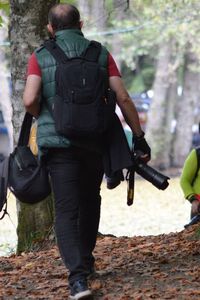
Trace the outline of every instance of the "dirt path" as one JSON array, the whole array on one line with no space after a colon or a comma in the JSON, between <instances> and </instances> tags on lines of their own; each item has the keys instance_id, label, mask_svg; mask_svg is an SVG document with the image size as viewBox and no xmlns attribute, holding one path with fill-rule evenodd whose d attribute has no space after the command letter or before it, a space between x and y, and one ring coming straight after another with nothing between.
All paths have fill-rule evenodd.
<instances>
[{"instance_id":1,"label":"dirt path","mask_svg":"<svg viewBox=\"0 0 200 300\"><path fill-rule=\"evenodd\" d=\"M142 236L155 235L173 232L179 232L183 229L185 224L189 221L191 205L189 202L184 199L179 182L179 177L170 178L170 185L165 191L159 190L147 181L139 179L135 181L135 198L132 206L127 206L127 182L122 182L120 186L113 190L109 190L105 187L107 182L103 181L101 189L102 200L101 211L101 215L99 231L105 234L112 234L116 236ZM6 216L1 222L0 231L0 256L6 255L15 251L17 240L16 228L17 226L17 215L15 198L14 198L11 193L8 201L8 210L10 217Z\"/></svg>"},{"instance_id":2,"label":"dirt path","mask_svg":"<svg viewBox=\"0 0 200 300\"><path fill-rule=\"evenodd\" d=\"M118 238L106 236L99 237L95 253L96 261L97 275L89 282L94 292L94 299L111 300L119 300L168 299L183 300L200 299L200 270L199 266L200 258L200 240L198 235L197 224L191 228L175 234L144 237L124 237ZM0 300L12 300L16 299L25 300L33 299L42 300L59 300L67 299L68 291L66 285L66 279L67 275L56 248L54 247L50 250L42 251L35 253L24 254L18 257L14 255L8 258L0 257Z\"/></svg>"}]
</instances>

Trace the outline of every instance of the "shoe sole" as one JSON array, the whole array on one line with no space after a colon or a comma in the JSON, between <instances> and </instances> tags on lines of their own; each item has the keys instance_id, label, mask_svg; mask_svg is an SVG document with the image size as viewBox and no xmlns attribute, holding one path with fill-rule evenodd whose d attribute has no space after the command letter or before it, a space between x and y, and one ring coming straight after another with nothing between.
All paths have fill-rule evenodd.
<instances>
[{"instance_id":1,"label":"shoe sole","mask_svg":"<svg viewBox=\"0 0 200 300\"><path fill-rule=\"evenodd\" d=\"M86 300L92 300L93 298L92 294L90 290L86 290L88 291L84 291L77 294L73 296L70 295L68 299L71 300L83 300L81 299Z\"/></svg>"}]
</instances>

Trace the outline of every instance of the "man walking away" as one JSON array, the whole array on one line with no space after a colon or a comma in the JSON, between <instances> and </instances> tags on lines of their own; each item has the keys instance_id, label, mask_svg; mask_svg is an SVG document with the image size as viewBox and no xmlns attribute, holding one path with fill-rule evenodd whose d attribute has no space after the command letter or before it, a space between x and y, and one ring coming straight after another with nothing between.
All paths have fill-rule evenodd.
<instances>
[{"instance_id":1,"label":"man walking away","mask_svg":"<svg viewBox=\"0 0 200 300\"><path fill-rule=\"evenodd\" d=\"M56 71L58 64L52 54L43 46L39 47L29 58L27 79L23 99L26 110L38 119L37 140L40 155L44 157L49 167L55 201L55 229L58 247L64 263L69 271L69 279L70 294L69 299L92 299L92 294L87 284L87 278L94 270L95 259L92 253L95 248L100 216L100 207L101 203L100 188L104 172L102 160L104 144L104 133L94 136L71 137L61 134L56 130L53 110L57 86L56 77ZM57 45L69 59L81 56L88 48L90 41L85 38L81 30L83 24L78 10L75 6L67 4L59 4L52 7L49 12L47 29ZM143 153L142 158L147 162L150 158L150 150L140 126L137 111L124 86L116 65L111 55L102 45L98 59L99 66L104 75L105 81L116 94L117 102L127 123L130 127L135 137L135 147ZM90 115L87 122L91 121L92 115ZM82 80L85 87L86 82Z\"/></svg>"}]
</instances>

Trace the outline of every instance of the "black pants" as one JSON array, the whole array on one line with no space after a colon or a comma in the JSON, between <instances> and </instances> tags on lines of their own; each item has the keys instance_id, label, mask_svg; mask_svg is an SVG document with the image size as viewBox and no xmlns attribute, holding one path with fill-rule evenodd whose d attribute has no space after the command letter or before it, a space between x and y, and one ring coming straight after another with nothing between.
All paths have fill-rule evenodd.
<instances>
[{"instance_id":1,"label":"black pants","mask_svg":"<svg viewBox=\"0 0 200 300\"><path fill-rule=\"evenodd\" d=\"M90 151L75 147L71 147L64 149L51 149L47 157L47 161L49 168L55 200L55 229L57 241L60 253L65 264L69 270L69 281L71 285L76 280L83 278L88 270L94 263L94 259L92 252L95 246L100 217L100 208L101 204L100 187L103 176L103 167L101 155Z\"/></svg>"}]
</instances>

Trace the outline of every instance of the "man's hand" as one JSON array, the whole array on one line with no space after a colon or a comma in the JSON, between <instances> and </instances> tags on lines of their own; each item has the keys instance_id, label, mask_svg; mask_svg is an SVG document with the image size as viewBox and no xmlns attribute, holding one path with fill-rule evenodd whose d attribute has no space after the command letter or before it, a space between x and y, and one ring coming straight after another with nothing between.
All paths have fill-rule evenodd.
<instances>
[{"instance_id":1,"label":"man's hand","mask_svg":"<svg viewBox=\"0 0 200 300\"><path fill-rule=\"evenodd\" d=\"M134 135L134 151L139 151L143 153L144 154L139 157L145 162L148 162L151 158L151 150L149 146L144 137L135 137Z\"/></svg>"},{"instance_id":2,"label":"man's hand","mask_svg":"<svg viewBox=\"0 0 200 300\"><path fill-rule=\"evenodd\" d=\"M191 207L192 213L192 214L196 215L196 214L200 213L200 195L193 195L189 200L192 204L192 209Z\"/></svg>"},{"instance_id":3,"label":"man's hand","mask_svg":"<svg viewBox=\"0 0 200 300\"><path fill-rule=\"evenodd\" d=\"M143 153L140 157L144 162L148 162L150 160L151 156L151 150L144 137L144 133L143 133L140 125L139 116L133 101L132 100L129 95L120 77L116 76L114 76L109 78L109 84L112 90L115 91L117 98L117 103L124 117L124 118L134 134L134 143L135 145L134 150L138 150L139 151Z\"/></svg>"}]
</instances>

